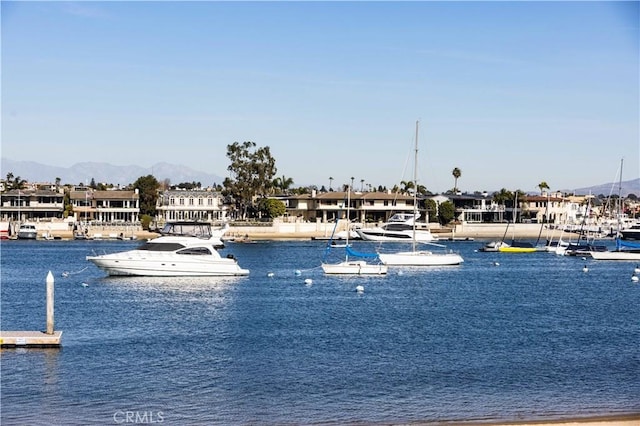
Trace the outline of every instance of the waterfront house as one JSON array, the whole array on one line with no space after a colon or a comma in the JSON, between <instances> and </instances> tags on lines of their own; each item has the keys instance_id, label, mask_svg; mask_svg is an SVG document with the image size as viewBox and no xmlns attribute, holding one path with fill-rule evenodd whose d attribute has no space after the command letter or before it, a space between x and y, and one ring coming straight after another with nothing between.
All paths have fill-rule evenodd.
<instances>
[{"instance_id":1,"label":"waterfront house","mask_svg":"<svg viewBox=\"0 0 640 426\"><path fill-rule=\"evenodd\" d=\"M90 188L81 186L72 188L69 193L69 199L73 209L73 216L76 222L90 222L96 225L116 224L127 223L139 223L139 197L138 190L93 190Z\"/></svg>"},{"instance_id":2,"label":"waterfront house","mask_svg":"<svg viewBox=\"0 0 640 426\"><path fill-rule=\"evenodd\" d=\"M159 193L156 204L156 221L160 224L170 221L205 221L211 223L222 222L227 219L228 206L224 204L224 199L220 193L207 189L205 190L167 190Z\"/></svg>"},{"instance_id":3,"label":"waterfront house","mask_svg":"<svg viewBox=\"0 0 640 426\"><path fill-rule=\"evenodd\" d=\"M17 222L32 221L48 221L63 218L64 206L64 194L50 189L30 189L26 190L22 189L13 189L0 194L0 220L8 222L13 221Z\"/></svg>"}]
</instances>

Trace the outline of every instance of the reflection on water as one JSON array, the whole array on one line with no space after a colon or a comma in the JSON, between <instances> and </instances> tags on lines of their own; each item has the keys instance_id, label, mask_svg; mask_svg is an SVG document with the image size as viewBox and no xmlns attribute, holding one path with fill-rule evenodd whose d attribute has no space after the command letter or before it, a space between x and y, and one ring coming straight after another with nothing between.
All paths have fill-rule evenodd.
<instances>
[{"instance_id":1,"label":"reflection on water","mask_svg":"<svg viewBox=\"0 0 640 426\"><path fill-rule=\"evenodd\" d=\"M95 282L114 288L126 288L130 290L147 291L198 292L217 290L223 290L238 284L247 277L102 277Z\"/></svg>"}]
</instances>

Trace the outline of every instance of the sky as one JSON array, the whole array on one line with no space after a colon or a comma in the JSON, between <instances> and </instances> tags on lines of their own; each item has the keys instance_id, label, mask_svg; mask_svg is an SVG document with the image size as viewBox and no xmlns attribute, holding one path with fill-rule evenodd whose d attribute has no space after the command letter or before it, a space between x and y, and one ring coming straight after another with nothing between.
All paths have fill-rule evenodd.
<instances>
[{"instance_id":1,"label":"sky","mask_svg":"<svg viewBox=\"0 0 640 426\"><path fill-rule=\"evenodd\" d=\"M419 121L417 180L433 193L454 188L453 168L462 171L456 185L461 191L536 190L543 181L553 190L577 188L618 181L623 158L623 181L640 178L640 15L639 2L452 2L169 2L1 2L2 157L64 167L89 161L149 167L161 161L227 177L227 145L248 140L269 149L276 162L277 176L294 179L294 186L337 187L354 181L356 187L392 186L412 179L417 125Z\"/></svg>"}]
</instances>

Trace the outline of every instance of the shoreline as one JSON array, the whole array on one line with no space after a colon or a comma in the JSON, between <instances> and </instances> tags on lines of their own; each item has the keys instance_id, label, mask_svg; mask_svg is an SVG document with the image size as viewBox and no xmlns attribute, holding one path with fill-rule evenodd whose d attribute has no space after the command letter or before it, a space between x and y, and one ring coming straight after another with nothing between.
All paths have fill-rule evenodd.
<instances>
[{"instance_id":1,"label":"shoreline","mask_svg":"<svg viewBox=\"0 0 640 426\"><path fill-rule=\"evenodd\" d=\"M222 237L223 241L241 240L245 239L257 241L298 241L309 240L328 241L327 236L320 232L265 232L264 228L257 227L253 229L249 227L244 227L240 230L234 231L233 228ZM500 240L504 237L504 233L491 230L482 231L474 230L469 232L463 231L452 232L448 231L431 231L437 238L434 242L445 242L460 241L464 242ZM546 241L547 233L541 235L537 232L532 232L528 230L522 230L511 233L504 239L509 240L514 238L531 240L540 237L540 241ZM128 234L126 239L145 240L159 237L159 233L147 231L137 231ZM50 233L57 240L74 240L73 233L64 231ZM100 233L93 233L89 232L89 239L106 241L120 239ZM562 235L565 240L577 239L579 234L566 232ZM39 234L37 240L46 240ZM553 239L557 239L558 235L553 235ZM612 238L601 238L606 241ZM10 236L9 240L16 239ZM359 238L354 240L361 241Z\"/></svg>"},{"instance_id":2,"label":"shoreline","mask_svg":"<svg viewBox=\"0 0 640 426\"><path fill-rule=\"evenodd\" d=\"M456 425L465 426L545 426L553 425L560 426L640 426L640 412L633 414L626 414L594 415L583 417L578 417L574 416L568 417L559 417L555 419L516 420L510 421L489 420L485 421L476 420L464 421L423 422L406 423L406 425L425 426L452 426Z\"/></svg>"}]
</instances>

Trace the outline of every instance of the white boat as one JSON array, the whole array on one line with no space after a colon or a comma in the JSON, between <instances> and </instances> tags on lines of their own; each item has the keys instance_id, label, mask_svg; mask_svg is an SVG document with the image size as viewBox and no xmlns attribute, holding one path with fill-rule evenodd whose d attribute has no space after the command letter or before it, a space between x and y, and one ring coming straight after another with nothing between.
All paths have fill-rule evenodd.
<instances>
[{"instance_id":1,"label":"white boat","mask_svg":"<svg viewBox=\"0 0 640 426\"><path fill-rule=\"evenodd\" d=\"M330 264L324 263L322 267L325 274L352 275L382 275L387 274L387 266L383 264L370 264L363 260L350 260L348 259L344 261L336 264Z\"/></svg>"},{"instance_id":2,"label":"white boat","mask_svg":"<svg viewBox=\"0 0 640 426\"><path fill-rule=\"evenodd\" d=\"M353 257L360 258L367 258L378 259L378 254L360 253L355 251L349 244L349 238L350 232L347 232L344 245L345 255L344 261L336 263L330 263L326 262L327 255L334 249L331 239L328 243L325 251L325 255L321 266L325 274L334 275L383 275L387 274L387 266L379 262L373 263L369 263L364 260L354 260ZM349 229L349 217L350 197L351 187L349 187L347 201L347 229ZM332 235L335 235L335 228L334 231ZM336 220L336 228L338 222Z\"/></svg>"},{"instance_id":3,"label":"white boat","mask_svg":"<svg viewBox=\"0 0 640 426\"><path fill-rule=\"evenodd\" d=\"M636 224L635 224L628 228L620 230L621 238L625 240L640 240L640 223Z\"/></svg>"},{"instance_id":4,"label":"white boat","mask_svg":"<svg viewBox=\"0 0 640 426\"><path fill-rule=\"evenodd\" d=\"M17 234L17 238L20 239L36 239L37 237L37 232L35 224L29 223L22 223L19 227Z\"/></svg>"},{"instance_id":5,"label":"white boat","mask_svg":"<svg viewBox=\"0 0 640 426\"><path fill-rule=\"evenodd\" d=\"M500 247L507 247L510 245L509 244L503 241L499 240L495 240L487 243L482 247L478 251L485 252L498 252Z\"/></svg>"},{"instance_id":6,"label":"white boat","mask_svg":"<svg viewBox=\"0 0 640 426\"><path fill-rule=\"evenodd\" d=\"M413 248L409 251L402 251L391 253L378 253L379 258L385 265L392 266L443 266L458 265L463 262L463 258L457 253L451 251L440 253L435 253L429 250L417 250L418 236L417 225L414 219L419 217L417 210L417 191L414 191L414 198L413 202L414 208L414 212L411 218L410 223L409 237ZM419 122L416 122L414 166L414 188L417 188L418 137L418 132ZM445 246L431 243L428 241L420 241L444 248ZM431 235L427 228L426 232Z\"/></svg>"},{"instance_id":7,"label":"white boat","mask_svg":"<svg viewBox=\"0 0 640 426\"><path fill-rule=\"evenodd\" d=\"M439 238L431 233L426 223L421 223L417 222L421 215L417 213L396 213L384 224L378 227L370 228L357 228L356 231L360 237L364 240L386 242L411 242L414 238L416 242L432 242Z\"/></svg>"},{"instance_id":8,"label":"white boat","mask_svg":"<svg viewBox=\"0 0 640 426\"><path fill-rule=\"evenodd\" d=\"M220 236L212 233L210 225L206 223L180 222L176 223L168 223L164 228L160 237L148 241L136 249L116 253L91 256L85 258L112 276L241 276L249 274L249 270L241 268L233 255L221 256L217 249L223 246Z\"/></svg>"},{"instance_id":9,"label":"white boat","mask_svg":"<svg viewBox=\"0 0 640 426\"><path fill-rule=\"evenodd\" d=\"M623 241L619 238L616 241L616 248L612 250L602 251L591 251L590 254L594 260L608 260L631 261L640 261L640 243L632 243Z\"/></svg>"}]
</instances>

